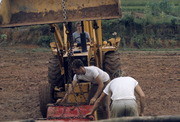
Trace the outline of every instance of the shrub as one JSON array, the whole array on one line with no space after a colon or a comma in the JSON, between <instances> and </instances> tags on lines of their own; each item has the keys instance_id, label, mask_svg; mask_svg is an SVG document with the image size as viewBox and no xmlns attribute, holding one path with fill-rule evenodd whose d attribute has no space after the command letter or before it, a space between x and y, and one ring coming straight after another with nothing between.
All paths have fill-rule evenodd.
<instances>
[{"instance_id":1,"label":"shrub","mask_svg":"<svg viewBox=\"0 0 180 122\"><path fill-rule=\"evenodd\" d=\"M157 48L161 48L162 47L162 43L161 39L156 39L153 47Z\"/></svg>"},{"instance_id":2,"label":"shrub","mask_svg":"<svg viewBox=\"0 0 180 122\"><path fill-rule=\"evenodd\" d=\"M7 43L7 35L5 34L1 34L0 37L0 45L6 45Z\"/></svg>"},{"instance_id":3,"label":"shrub","mask_svg":"<svg viewBox=\"0 0 180 122\"><path fill-rule=\"evenodd\" d=\"M144 36L142 35L134 35L131 39L131 46L133 46L137 48L142 48L144 45Z\"/></svg>"},{"instance_id":4,"label":"shrub","mask_svg":"<svg viewBox=\"0 0 180 122\"><path fill-rule=\"evenodd\" d=\"M155 2L153 3L149 3L146 5L146 9L145 13L148 14L156 16L158 16L160 12L159 3Z\"/></svg>"},{"instance_id":5,"label":"shrub","mask_svg":"<svg viewBox=\"0 0 180 122\"><path fill-rule=\"evenodd\" d=\"M1 40L7 40L7 35L5 34L1 34L0 37Z\"/></svg>"},{"instance_id":6,"label":"shrub","mask_svg":"<svg viewBox=\"0 0 180 122\"><path fill-rule=\"evenodd\" d=\"M169 40L169 43L171 47L176 47L178 45L177 41L173 40Z\"/></svg>"},{"instance_id":7,"label":"shrub","mask_svg":"<svg viewBox=\"0 0 180 122\"><path fill-rule=\"evenodd\" d=\"M146 6L146 8L145 11L146 9L145 13L148 14L155 16L157 16L161 15L161 17L163 13L166 14L170 15L168 14L174 14L175 8L174 4L170 3L170 1L168 0L163 0L160 2L149 2Z\"/></svg>"},{"instance_id":8,"label":"shrub","mask_svg":"<svg viewBox=\"0 0 180 122\"><path fill-rule=\"evenodd\" d=\"M50 47L50 45L49 45L53 40L54 39L50 36L43 36L39 37L39 40L37 42L38 45L44 47Z\"/></svg>"},{"instance_id":9,"label":"shrub","mask_svg":"<svg viewBox=\"0 0 180 122\"><path fill-rule=\"evenodd\" d=\"M160 12L164 12L164 13L168 14L172 13L173 5L174 4L170 4L169 0L163 0L163 1L159 3Z\"/></svg>"}]
</instances>

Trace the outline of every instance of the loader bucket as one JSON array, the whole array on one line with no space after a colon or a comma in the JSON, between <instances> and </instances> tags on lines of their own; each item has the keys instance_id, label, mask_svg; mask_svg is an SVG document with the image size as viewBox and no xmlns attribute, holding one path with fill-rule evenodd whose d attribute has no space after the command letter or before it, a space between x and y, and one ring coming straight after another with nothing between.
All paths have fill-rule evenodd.
<instances>
[{"instance_id":1,"label":"loader bucket","mask_svg":"<svg viewBox=\"0 0 180 122\"><path fill-rule=\"evenodd\" d=\"M0 27L9 27L20 26L29 25L42 24L46 24L64 22L87 20L108 19L121 17L120 2L120 0L2 0L0 4Z\"/></svg>"}]
</instances>

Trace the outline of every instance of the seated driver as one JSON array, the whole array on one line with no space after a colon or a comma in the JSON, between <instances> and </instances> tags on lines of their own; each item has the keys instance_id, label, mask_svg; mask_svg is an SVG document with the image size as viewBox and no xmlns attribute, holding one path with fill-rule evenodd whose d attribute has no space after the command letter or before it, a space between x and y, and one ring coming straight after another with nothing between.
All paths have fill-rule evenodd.
<instances>
[{"instance_id":1,"label":"seated driver","mask_svg":"<svg viewBox=\"0 0 180 122\"><path fill-rule=\"evenodd\" d=\"M82 29L81 22L76 22L76 24L75 25L77 30L73 33L73 41L75 44L76 42L78 46L81 45L81 41L80 34L82 33ZM90 36L88 32L84 32L86 37L86 42L91 42Z\"/></svg>"}]
</instances>

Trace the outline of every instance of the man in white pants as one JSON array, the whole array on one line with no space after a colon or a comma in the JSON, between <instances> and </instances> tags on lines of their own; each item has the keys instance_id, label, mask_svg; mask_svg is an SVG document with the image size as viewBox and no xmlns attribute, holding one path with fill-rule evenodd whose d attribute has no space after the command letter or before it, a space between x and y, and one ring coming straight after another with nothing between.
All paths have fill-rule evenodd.
<instances>
[{"instance_id":1,"label":"man in white pants","mask_svg":"<svg viewBox=\"0 0 180 122\"><path fill-rule=\"evenodd\" d=\"M94 104L97 99L100 95L107 84L109 83L110 79L109 75L106 72L95 66L91 66L85 67L83 63L80 59L75 59L72 63L72 69L75 74L73 78L72 85L72 87L69 87L68 91L65 95L63 99L64 100L59 100L55 103L57 104L61 102L64 102L67 98L68 94L72 92L73 89L76 85L79 80L88 81L92 82L93 84L97 84L98 87L94 95L90 100L90 103L88 104ZM106 106L107 118L109 118L109 101L107 96L106 100L105 105Z\"/></svg>"},{"instance_id":2,"label":"man in white pants","mask_svg":"<svg viewBox=\"0 0 180 122\"><path fill-rule=\"evenodd\" d=\"M87 116L92 115L98 106L99 104L103 99L105 97L108 95L110 95L112 100L111 109L111 118L121 117L128 116L139 116L137 115L143 116L144 110L144 103L145 95L137 81L134 78L130 77L118 77L114 79L106 86L101 95L96 101L91 112L86 115ZM139 96L140 98L140 113L138 113L138 109L135 96L134 94L134 90ZM117 74L116 75L117 77Z\"/></svg>"}]
</instances>

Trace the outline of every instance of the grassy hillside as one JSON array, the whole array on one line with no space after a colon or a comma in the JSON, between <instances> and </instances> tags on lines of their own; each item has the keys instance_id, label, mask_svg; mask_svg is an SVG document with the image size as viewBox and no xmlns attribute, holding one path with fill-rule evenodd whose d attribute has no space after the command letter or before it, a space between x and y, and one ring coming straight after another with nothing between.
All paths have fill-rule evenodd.
<instances>
[{"instance_id":1,"label":"grassy hillside","mask_svg":"<svg viewBox=\"0 0 180 122\"><path fill-rule=\"evenodd\" d=\"M122 0L122 11L124 16L128 15L126 14L134 15L138 18L143 18L144 20L142 21L146 21L149 23L154 24L158 24L173 23L180 24L180 4L179 0L136 0L138 1L132 0ZM142 20L137 20L140 21Z\"/></svg>"},{"instance_id":2,"label":"grassy hillside","mask_svg":"<svg viewBox=\"0 0 180 122\"><path fill-rule=\"evenodd\" d=\"M171 9L171 13L173 13L173 15L178 16L180 17L179 10L180 12L180 1L178 0L121 0L122 6L122 11L125 12L140 12L145 13L148 7L148 6L152 5L153 7L154 5L154 9L156 9L155 7L160 7L157 5L160 3L165 3L160 5L162 6L162 7L166 9L165 7L167 7L166 3L168 3L168 6L172 8L169 9Z\"/></svg>"},{"instance_id":3,"label":"grassy hillside","mask_svg":"<svg viewBox=\"0 0 180 122\"><path fill-rule=\"evenodd\" d=\"M163 0L121 0L123 6L145 6L147 3L152 2L160 2ZM176 5L177 7L180 3L179 2L179 0L166 0L169 1L171 3Z\"/></svg>"},{"instance_id":4,"label":"grassy hillside","mask_svg":"<svg viewBox=\"0 0 180 122\"><path fill-rule=\"evenodd\" d=\"M117 31L118 35L118 36L122 37L121 43L122 42L122 47L152 48L172 48L179 47L180 45L179 30L180 32L180 4L179 0L121 0L122 4L122 8L123 16L121 19L109 20L104 20L103 23L103 37L105 41L109 38L113 37L112 33Z\"/></svg>"}]
</instances>

